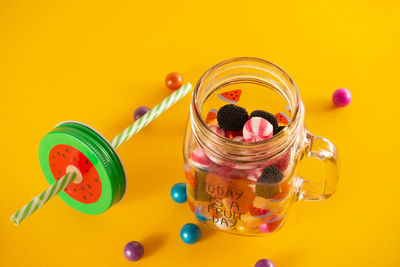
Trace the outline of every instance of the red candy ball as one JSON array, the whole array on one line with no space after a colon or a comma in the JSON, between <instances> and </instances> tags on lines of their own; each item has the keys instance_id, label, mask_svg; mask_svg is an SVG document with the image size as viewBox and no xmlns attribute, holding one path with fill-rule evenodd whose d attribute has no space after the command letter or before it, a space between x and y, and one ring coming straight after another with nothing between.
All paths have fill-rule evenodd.
<instances>
[{"instance_id":1,"label":"red candy ball","mask_svg":"<svg viewBox=\"0 0 400 267\"><path fill-rule=\"evenodd\" d=\"M175 72L173 72L168 74L165 80L165 83L168 89L174 90L178 89L183 85L183 81L182 77L179 73Z\"/></svg>"}]
</instances>

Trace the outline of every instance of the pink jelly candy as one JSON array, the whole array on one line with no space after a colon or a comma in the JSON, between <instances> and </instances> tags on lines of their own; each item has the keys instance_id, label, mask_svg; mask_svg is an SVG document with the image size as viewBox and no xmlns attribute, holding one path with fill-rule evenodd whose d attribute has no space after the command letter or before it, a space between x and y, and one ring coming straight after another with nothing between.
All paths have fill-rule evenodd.
<instances>
[{"instance_id":1,"label":"pink jelly candy","mask_svg":"<svg viewBox=\"0 0 400 267\"><path fill-rule=\"evenodd\" d=\"M229 134L230 133L226 132L218 126L216 125L210 125L209 128L214 132L224 137L229 138Z\"/></svg>"},{"instance_id":2,"label":"pink jelly candy","mask_svg":"<svg viewBox=\"0 0 400 267\"><path fill-rule=\"evenodd\" d=\"M209 173L212 174L222 177L227 178L236 179L240 179L244 177L245 177L245 171L243 170L239 170L235 168L230 166L226 166L218 164L212 164L209 170Z\"/></svg>"},{"instance_id":3,"label":"pink jelly candy","mask_svg":"<svg viewBox=\"0 0 400 267\"><path fill-rule=\"evenodd\" d=\"M253 117L245 123L243 130L243 135L244 139L248 142L255 142L264 140L269 138L272 137L273 133L273 128L272 124L267 121L267 120L260 117Z\"/></svg>"},{"instance_id":4,"label":"pink jelly candy","mask_svg":"<svg viewBox=\"0 0 400 267\"><path fill-rule=\"evenodd\" d=\"M258 179L261 175L263 171L263 168L258 168L256 169L255 169L248 171L248 174L247 179L253 181L257 181Z\"/></svg>"},{"instance_id":5,"label":"pink jelly candy","mask_svg":"<svg viewBox=\"0 0 400 267\"><path fill-rule=\"evenodd\" d=\"M210 167L212 162L211 161L207 156L203 150L200 146L197 146L193 151L190 156L190 159L194 162L203 166L207 168Z\"/></svg>"},{"instance_id":6,"label":"pink jelly candy","mask_svg":"<svg viewBox=\"0 0 400 267\"><path fill-rule=\"evenodd\" d=\"M243 136L237 136L232 139L232 140L236 141L245 142L245 140Z\"/></svg>"},{"instance_id":7,"label":"pink jelly candy","mask_svg":"<svg viewBox=\"0 0 400 267\"><path fill-rule=\"evenodd\" d=\"M273 163L276 167L282 171L285 171L287 168L290 162L291 158L291 152L292 151L288 150L287 151L275 159L274 163Z\"/></svg>"}]
</instances>

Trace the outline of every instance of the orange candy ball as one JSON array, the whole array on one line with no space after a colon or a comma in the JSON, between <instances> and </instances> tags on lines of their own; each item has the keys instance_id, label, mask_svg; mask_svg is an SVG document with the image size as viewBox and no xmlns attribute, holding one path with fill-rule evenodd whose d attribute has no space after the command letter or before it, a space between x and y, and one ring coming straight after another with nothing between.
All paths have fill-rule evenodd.
<instances>
[{"instance_id":1,"label":"orange candy ball","mask_svg":"<svg viewBox=\"0 0 400 267\"><path fill-rule=\"evenodd\" d=\"M171 72L173 73L170 73L166 76L165 83L168 89L169 88L171 90L175 90L180 88L183 84L183 80L181 75L180 74L176 72Z\"/></svg>"}]
</instances>

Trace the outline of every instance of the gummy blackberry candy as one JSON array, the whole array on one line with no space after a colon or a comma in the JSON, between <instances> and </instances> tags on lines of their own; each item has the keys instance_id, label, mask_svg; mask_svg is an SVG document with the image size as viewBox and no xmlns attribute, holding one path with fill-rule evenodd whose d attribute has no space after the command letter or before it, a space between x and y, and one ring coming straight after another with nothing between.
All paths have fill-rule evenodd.
<instances>
[{"instance_id":1,"label":"gummy blackberry candy","mask_svg":"<svg viewBox=\"0 0 400 267\"><path fill-rule=\"evenodd\" d=\"M274 165L271 165L263 169L263 171L259 179L258 178L258 182L272 184L279 183L283 178L283 174L281 170Z\"/></svg>"},{"instance_id":2,"label":"gummy blackberry candy","mask_svg":"<svg viewBox=\"0 0 400 267\"><path fill-rule=\"evenodd\" d=\"M272 114L268 112L261 110L255 110L250 114L250 118L256 117L260 117L265 119L269 122L270 122L273 127L273 134L275 135L278 131L279 126L277 118Z\"/></svg>"},{"instance_id":3,"label":"gummy blackberry candy","mask_svg":"<svg viewBox=\"0 0 400 267\"><path fill-rule=\"evenodd\" d=\"M265 198L271 198L275 195L279 193L279 183L283 178L283 173L274 165L272 165L265 168L264 169L260 177L257 181L255 191L256 195Z\"/></svg>"},{"instance_id":4,"label":"gummy blackberry candy","mask_svg":"<svg viewBox=\"0 0 400 267\"><path fill-rule=\"evenodd\" d=\"M257 196L269 199L279 193L279 186L277 185L267 185L257 182L255 192Z\"/></svg>"},{"instance_id":5,"label":"gummy blackberry candy","mask_svg":"<svg viewBox=\"0 0 400 267\"><path fill-rule=\"evenodd\" d=\"M217 114L217 120L219 125L223 130L228 131L241 131L249 118L247 111L243 108L239 106L233 104L229 104L220 108Z\"/></svg>"}]
</instances>

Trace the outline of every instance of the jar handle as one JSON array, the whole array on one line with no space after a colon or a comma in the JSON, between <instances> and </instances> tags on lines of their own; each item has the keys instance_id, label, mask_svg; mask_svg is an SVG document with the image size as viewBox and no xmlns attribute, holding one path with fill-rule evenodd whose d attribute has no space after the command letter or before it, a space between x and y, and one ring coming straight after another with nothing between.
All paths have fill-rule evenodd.
<instances>
[{"instance_id":1,"label":"jar handle","mask_svg":"<svg viewBox=\"0 0 400 267\"><path fill-rule=\"evenodd\" d=\"M313 158L318 159L324 162L325 166L325 177L324 181L320 182L312 182L302 178L303 177L299 177L299 189L298 200L318 201L326 199L332 196L335 191L338 181L338 175L339 171L337 151L335 145L328 140L322 137L316 136L307 131L306 134L306 145L304 155L309 158Z\"/></svg>"}]
</instances>

